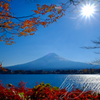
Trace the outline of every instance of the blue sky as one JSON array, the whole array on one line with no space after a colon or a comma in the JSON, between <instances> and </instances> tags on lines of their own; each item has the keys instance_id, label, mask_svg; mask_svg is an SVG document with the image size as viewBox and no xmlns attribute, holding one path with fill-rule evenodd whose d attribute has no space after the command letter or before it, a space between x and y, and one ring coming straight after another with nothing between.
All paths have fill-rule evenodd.
<instances>
[{"instance_id":1,"label":"blue sky","mask_svg":"<svg viewBox=\"0 0 100 100\"><path fill-rule=\"evenodd\" d=\"M15 37L15 44L8 46L10 45L5 45L5 43L4 42L0 42L0 62L2 62L3 66L7 66L25 63L28 62L35 60L49 53L55 53L65 58L73 61L82 62L90 62L92 61L100 58L100 55L95 54L94 51L100 51L95 49L93 50L89 50L80 48L80 47L89 46L96 46L90 41L92 40L96 40L100 35L99 36L100 28L100 16L95 14L94 16L95 18L86 19L81 16L80 17L80 12L68 12L68 9L65 13L65 16L64 16L52 24L51 24L47 27L40 26L38 27L38 31L33 36L21 37ZM19 16L28 15L32 14L31 10L36 10L36 3L34 3L29 4L25 3L25 0L17 0L13 0L11 3L12 13L13 11L15 15L19 17ZM53 4L57 4L57 5L61 2L66 2L63 0L39 0L39 2L36 2L40 4L40 5L45 4L49 4L47 5Z\"/></svg>"}]
</instances>

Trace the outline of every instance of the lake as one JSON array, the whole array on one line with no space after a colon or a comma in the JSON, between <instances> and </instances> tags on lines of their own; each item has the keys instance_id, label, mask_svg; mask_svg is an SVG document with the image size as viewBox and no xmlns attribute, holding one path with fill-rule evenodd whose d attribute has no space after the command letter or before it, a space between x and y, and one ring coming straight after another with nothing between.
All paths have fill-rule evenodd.
<instances>
[{"instance_id":1,"label":"lake","mask_svg":"<svg viewBox=\"0 0 100 100\"><path fill-rule=\"evenodd\" d=\"M39 84L43 81L45 83L49 83L53 86L56 86L62 88L67 87L67 90L70 91L71 91L74 84L75 88L81 88L81 90L83 86L87 88L82 89L85 90L87 90L91 88L93 90L98 90L96 91L100 92L100 75L98 74L68 74L70 75L66 74L12 74L14 75L8 74L1 74L0 76L0 80L2 80L2 83L6 85L6 84L10 83L16 86L18 86L18 83L22 81L20 80L23 80L23 82L27 82L26 85L27 87L32 88L36 85L36 82L40 83Z\"/></svg>"}]
</instances>

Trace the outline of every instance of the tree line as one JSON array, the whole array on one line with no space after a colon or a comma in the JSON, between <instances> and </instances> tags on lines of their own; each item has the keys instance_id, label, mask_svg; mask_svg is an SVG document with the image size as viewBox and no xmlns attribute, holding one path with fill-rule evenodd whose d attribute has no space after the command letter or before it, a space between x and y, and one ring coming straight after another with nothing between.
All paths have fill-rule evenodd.
<instances>
[{"instance_id":1,"label":"tree line","mask_svg":"<svg viewBox=\"0 0 100 100\"><path fill-rule=\"evenodd\" d=\"M72 70L68 70L70 69L66 70L17 70L11 71L13 70L6 69L6 71L1 68L0 69L0 74L100 74L100 69L88 69L74 70L76 69Z\"/></svg>"}]
</instances>

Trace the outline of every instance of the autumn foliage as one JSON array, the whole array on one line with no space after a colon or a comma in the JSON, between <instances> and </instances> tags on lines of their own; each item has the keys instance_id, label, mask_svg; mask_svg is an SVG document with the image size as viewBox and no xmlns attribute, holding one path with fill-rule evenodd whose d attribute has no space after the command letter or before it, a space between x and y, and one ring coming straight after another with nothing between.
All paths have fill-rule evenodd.
<instances>
[{"instance_id":1,"label":"autumn foliage","mask_svg":"<svg viewBox=\"0 0 100 100\"><path fill-rule=\"evenodd\" d=\"M0 70L7 72L8 70L2 67L2 63L0 63Z\"/></svg>"},{"instance_id":2,"label":"autumn foliage","mask_svg":"<svg viewBox=\"0 0 100 100\"><path fill-rule=\"evenodd\" d=\"M100 94L92 91L86 91L82 92L81 90L77 89L73 90L70 92L67 91L65 87L65 89L60 89L57 87L56 86L52 87L49 83L45 84L42 81L41 84L36 83L38 84L35 86L33 87L35 88L27 88L25 85L27 84L25 83L22 81L21 81L18 86L18 87L13 86L15 85L10 84L6 84L5 88L3 84L2 83L1 81L0 83L0 100L100 100Z\"/></svg>"},{"instance_id":3,"label":"autumn foliage","mask_svg":"<svg viewBox=\"0 0 100 100\"><path fill-rule=\"evenodd\" d=\"M63 3L60 8L60 9L56 9L56 5L50 4L52 5L45 5L47 4L43 5L37 4L37 10L31 10L33 14L32 15L24 16L20 17L14 16L13 12L11 12L10 2L12 2L12 0L0 0L0 34L1 32L0 37L0 41L5 42L6 45L10 45L15 43L14 41L14 37L16 36L20 37L23 36L34 35L37 30L39 25L43 25L41 26L45 27L54 22L57 22L57 19L61 18L64 14L65 9L61 9L63 7ZM48 17L44 19L41 19L41 16L46 15L48 13L49 13ZM35 16L37 17L34 17ZM18 21L15 21L16 20Z\"/></svg>"}]
</instances>

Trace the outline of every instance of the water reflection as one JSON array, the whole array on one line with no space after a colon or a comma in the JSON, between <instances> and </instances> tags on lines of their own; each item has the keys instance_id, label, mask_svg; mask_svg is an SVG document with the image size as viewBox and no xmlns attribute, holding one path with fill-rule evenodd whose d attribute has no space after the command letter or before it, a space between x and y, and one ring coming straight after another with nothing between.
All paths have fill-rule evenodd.
<instances>
[{"instance_id":1,"label":"water reflection","mask_svg":"<svg viewBox=\"0 0 100 100\"><path fill-rule=\"evenodd\" d=\"M84 74L86 75L81 74L83 75L68 75L61 85L60 84L60 88L62 88L66 87L67 89L67 91L71 91L73 87L74 84L75 88L79 88L83 90L83 91L87 90L91 90L96 91L100 93L100 75L96 74L98 75L92 75Z\"/></svg>"}]
</instances>

